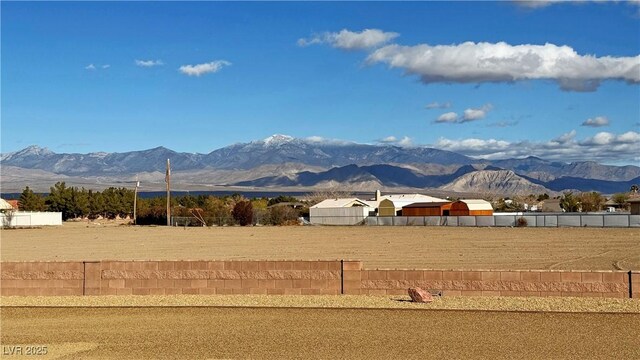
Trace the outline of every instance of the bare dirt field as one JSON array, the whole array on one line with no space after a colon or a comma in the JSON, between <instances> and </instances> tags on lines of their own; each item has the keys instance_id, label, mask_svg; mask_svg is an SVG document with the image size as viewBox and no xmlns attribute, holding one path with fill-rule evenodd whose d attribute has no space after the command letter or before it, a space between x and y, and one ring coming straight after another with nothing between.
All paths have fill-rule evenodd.
<instances>
[{"instance_id":1,"label":"bare dirt field","mask_svg":"<svg viewBox=\"0 0 640 360\"><path fill-rule=\"evenodd\" d=\"M443 298L430 309L387 297L275 297L253 298L246 296L230 299L218 297L107 297L67 298L0 298L1 353L25 349L29 346L46 346L48 358L67 359L92 358L327 358L640 358L640 315L637 301L626 299ZM0 231L1 261L58 260L209 259L213 260L338 259L363 260L366 268L513 269L570 269L589 270L640 269L640 229L375 227L230 227L196 228L137 227L108 223L75 222L52 228L5 230ZM435 309L473 309L494 311L457 311ZM299 302L308 302L313 308L299 306ZM511 310L531 310L535 312L515 312ZM160 303L149 307L148 301Z\"/></svg>"},{"instance_id":2,"label":"bare dirt field","mask_svg":"<svg viewBox=\"0 0 640 360\"><path fill-rule=\"evenodd\" d=\"M58 260L213 260L267 260L284 259L291 260L344 259L363 260L365 268L507 269L636 270L640 270L640 229L632 228L498 228L398 227L330 227L308 226L272 227L220 227L200 228L127 226L106 222L101 224L86 222L69 222L59 227L2 230L0 234L1 261Z\"/></svg>"},{"instance_id":3,"label":"bare dirt field","mask_svg":"<svg viewBox=\"0 0 640 360\"><path fill-rule=\"evenodd\" d=\"M0 308L3 332L1 340L3 351L31 345L45 346L50 357L61 359L92 358L103 359L188 358L368 358L465 358L519 359L526 358L606 358L629 359L640 357L640 314L581 314L400 310L362 309L212 308L162 308Z\"/></svg>"}]
</instances>

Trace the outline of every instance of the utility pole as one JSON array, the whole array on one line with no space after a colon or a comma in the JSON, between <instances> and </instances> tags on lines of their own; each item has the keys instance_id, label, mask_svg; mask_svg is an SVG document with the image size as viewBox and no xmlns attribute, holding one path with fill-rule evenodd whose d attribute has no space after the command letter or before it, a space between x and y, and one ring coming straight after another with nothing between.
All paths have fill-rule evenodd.
<instances>
[{"instance_id":1,"label":"utility pole","mask_svg":"<svg viewBox=\"0 0 640 360\"><path fill-rule=\"evenodd\" d=\"M137 197L138 187L140 186L140 182L138 181L138 177L136 177L136 184L134 192L134 199L133 218L133 224L136 225L137 223Z\"/></svg>"},{"instance_id":2,"label":"utility pole","mask_svg":"<svg viewBox=\"0 0 640 360\"><path fill-rule=\"evenodd\" d=\"M171 160L167 159L166 176L165 178L167 195L167 226L171 226L171 222L170 224L171 219L170 198L170 175L171 177L170 168L170 161Z\"/></svg>"}]
</instances>

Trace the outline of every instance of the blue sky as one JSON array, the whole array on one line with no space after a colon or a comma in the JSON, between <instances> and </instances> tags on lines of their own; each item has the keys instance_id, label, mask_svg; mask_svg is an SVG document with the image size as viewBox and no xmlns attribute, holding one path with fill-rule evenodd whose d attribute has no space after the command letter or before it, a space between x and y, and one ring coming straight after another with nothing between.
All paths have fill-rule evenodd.
<instances>
[{"instance_id":1,"label":"blue sky","mask_svg":"<svg viewBox=\"0 0 640 360\"><path fill-rule=\"evenodd\" d=\"M442 2L364 3L323 2L309 3L281 2L237 3L95 2L67 3L2 2L2 152L12 152L34 144L59 152L122 152L164 146L177 151L206 153L230 144L261 139L277 133L318 141L339 140L407 146L430 146L485 158L536 156L563 161L596 160L607 163L640 165L640 7L637 2L582 3Z\"/></svg>"}]
</instances>

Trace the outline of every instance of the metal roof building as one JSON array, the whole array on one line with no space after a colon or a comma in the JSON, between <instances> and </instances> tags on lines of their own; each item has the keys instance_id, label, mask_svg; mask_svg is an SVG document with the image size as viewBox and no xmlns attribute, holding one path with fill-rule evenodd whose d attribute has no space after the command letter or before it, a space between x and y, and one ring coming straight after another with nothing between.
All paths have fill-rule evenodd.
<instances>
[{"instance_id":1,"label":"metal roof building","mask_svg":"<svg viewBox=\"0 0 640 360\"><path fill-rule=\"evenodd\" d=\"M450 211L450 216L481 216L485 215L489 216L493 215L493 208L491 204L487 201L479 199L464 199L452 203Z\"/></svg>"},{"instance_id":2,"label":"metal roof building","mask_svg":"<svg viewBox=\"0 0 640 360\"><path fill-rule=\"evenodd\" d=\"M374 209L366 202L356 198L340 198L336 199L328 199L310 207L310 221L312 224L333 225L354 225L362 222L369 214Z\"/></svg>"},{"instance_id":3,"label":"metal roof building","mask_svg":"<svg viewBox=\"0 0 640 360\"><path fill-rule=\"evenodd\" d=\"M447 200L420 194L401 194L399 195L388 195L382 196L378 206L378 216L392 216L401 215L403 207L416 203L443 202Z\"/></svg>"},{"instance_id":4,"label":"metal roof building","mask_svg":"<svg viewBox=\"0 0 640 360\"><path fill-rule=\"evenodd\" d=\"M448 216L450 211L451 206L452 202L422 202L418 203L415 203L402 207L402 216Z\"/></svg>"},{"instance_id":5,"label":"metal roof building","mask_svg":"<svg viewBox=\"0 0 640 360\"><path fill-rule=\"evenodd\" d=\"M323 208L339 208L359 206L370 206L365 202L355 197L353 198L346 198L328 199L321 202L311 207L316 209Z\"/></svg>"}]
</instances>

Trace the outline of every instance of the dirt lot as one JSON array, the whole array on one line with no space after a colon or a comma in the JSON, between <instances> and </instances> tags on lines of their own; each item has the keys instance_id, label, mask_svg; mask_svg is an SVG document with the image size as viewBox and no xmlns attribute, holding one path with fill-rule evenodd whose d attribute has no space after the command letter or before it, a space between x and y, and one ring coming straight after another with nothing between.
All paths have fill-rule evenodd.
<instances>
[{"instance_id":1,"label":"dirt lot","mask_svg":"<svg viewBox=\"0 0 640 360\"><path fill-rule=\"evenodd\" d=\"M640 357L640 314L592 314L476 312L408 310L303 309L197 308L2 308L2 349L8 351L12 346L45 345L50 356L62 359L89 358L270 358L462 358L466 359L481 358L511 359L526 358L607 358L630 359Z\"/></svg>"},{"instance_id":2,"label":"dirt lot","mask_svg":"<svg viewBox=\"0 0 640 360\"><path fill-rule=\"evenodd\" d=\"M102 223L79 222L51 228L2 230L0 236L1 261L51 260L158 259L214 259L218 260L239 259L260 260L283 259L346 259L363 260L366 268L511 269L640 270L640 229L564 228L456 228L430 227L223 227L199 228L135 227Z\"/></svg>"},{"instance_id":3,"label":"dirt lot","mask_svg":"<svg viewBox=\"0 0 640 360\"><path fill-rule=\"evenodd\" d=\"M0 299L4 306L0 307L2 353L26 349L30 345L46 346L48 357L61 359L92 358L440 358L640 358L640 313L592 313L598 309L637 310L637 300L603 303L604 299L459 299L443 299L441 308L500 310L491 312L408 309L412 304L395 301L393 309L288 308L278 307L247 308L241 306L260 306L252 303L229 308L199 307L202 300L230 302L216 297L197 297L185 306L173 307L169 298L161 297L162 308L136 304L123 304L130 307L92 307L81 304L77 307L10 307L8 298ZM640 269L640 229L528 228L352 227L268 227L180 228L123 226L111 223L77 222L53 228L4 230L0 233L1 261L43 260L162 259L360 259L369 268L569 269ZM350 301L361 302L371 297L352 297L312 298L315 302ZM131 301L114 297L95 297L76 301ZM504 312L513 309L545 310L541 313ZM591 313L557 313L565 307ZM69 306L72 302L62 298L62 306ZM253 298L241 297L242 301L259 301ZM261 301L270 302L276 298L268 297ZM21 301L41 301L30 297Z\"/></svg>"}]
</instances>

